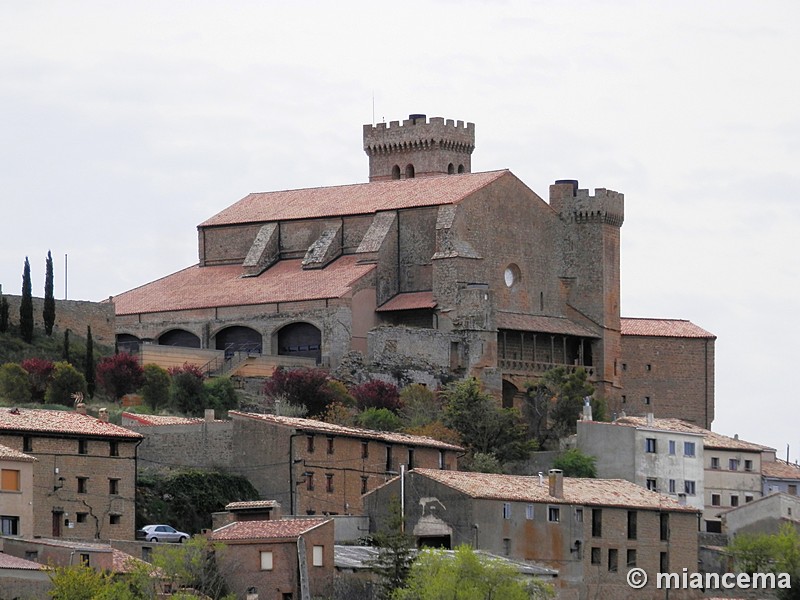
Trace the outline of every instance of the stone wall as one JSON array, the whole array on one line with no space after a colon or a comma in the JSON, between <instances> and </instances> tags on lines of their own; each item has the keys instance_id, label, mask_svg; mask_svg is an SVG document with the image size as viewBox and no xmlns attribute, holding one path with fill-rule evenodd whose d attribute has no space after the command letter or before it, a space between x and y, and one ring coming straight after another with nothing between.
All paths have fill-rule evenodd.
<instances>
[{"instance_id":1,"label":"stone wall","mask_svg":"<svg viewBox=\"0 0 800 600\"><path fill-rule=\"evenodd\" d=\"M142 426L125 425L127 429L141 433L145 438L138 450L138 463L140 468L182 467L208 469L229 469L232 464L232 437L233 423L229 421L211 421L196 424L176 425Z\"/></svg>"}]
</instances>

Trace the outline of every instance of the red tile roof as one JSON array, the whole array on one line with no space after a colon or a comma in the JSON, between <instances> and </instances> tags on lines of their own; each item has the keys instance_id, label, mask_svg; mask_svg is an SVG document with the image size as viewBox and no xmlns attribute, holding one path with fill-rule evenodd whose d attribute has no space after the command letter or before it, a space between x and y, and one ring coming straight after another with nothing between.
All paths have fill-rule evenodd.
<instances>
[{"instance_id":1,"label":"red tile roof","mask_svg":"<svg viewBox=\"0 0 800 600\"><path fill-rule=\"evenodd\" d=\"M0 552L0 569L13 569L36 570L42 570L47 568L42 564L16 557Z\"/></svg>"},{"instance_id":2,"label":"red tile roof","mask_svg":"<svg viewBox=\"0 0 800 600\"><path fill-rule=\"evenodd\" d=\"M448 450L463 451L462 447L440 441L429 437L390 432L384 432L360 428L343 426L310 419L240 412L236 411L229 411L229 417L243 417L265 421L274 424L293 428L308 432L351 437L362 439L370 439L413 446L431 447Z\"/></svg>"},{"instance_id":3,"label":"red tile roof","mask_svg":"<svg viewBox=\"0 0 800 600\"><path fill-rule=\"evenodd\" d=\"M565 318L558 317L540 316L506 312L499 311L496 316L496 322L498 329L504 329L570 335L595 338L600 337L586 328Z\"/></svg>"},{"instance_id":4,"label":"red tile roof","mask_svg":"<svg viewBox=\"0 0 800 600\"><path fill-rule=\"evenodd\" d=\"M669 319L633 318L623 317L621 320L621 335L638 336L661 337L705 338L716 339L715 335L695 325L687 320Z\"/></svg>"},{"instance_id":5,"label":"red tile roof","mask_svg":"<svg viewBox=\"0 0 800 600\"><path fill-rule=\"evenodd\" d=\"M711 431L679 419L671 418L654 418L652 424L648 424L647 418L641 417L625 416L616 420L613 424L658 430L696 433L704 436L704 448L728 450L739 450L757 452L774 450L768 447L727 436Z\"/></svg>"},{"instance_id":6,"label":"red tile roof","mask_svg":"<svg viewBox=\"0 0 800 600\"><path fill-rule=\"evenodd\" d=\"M762 460L762 475L769 478L778 479L800 480L800 465L789 463L776 457L775 461Z\"/></svg>"},{"instance_id":7,"label":"red tile roof","mask_svg":"<svg viewBox=\"0 0 800 600\"><path fill-rule=\"evenodd\" d=\"M173 425L194 425L206 422L206 419L199 417L187 417L164 415L153 415L123 412L121 417L132 421L136 421L136 426L150 426ZM219 423L227 421L215 419L213 422Z\"/></svg>"},{"instance_id":8,"label":"red tile roof","mask_svg":"<svg viewBox=\"0 0 800 600\"><path fill-rule=\"evenodd\" d=\"M132 572L140 565L146 564L146 562L115 548L112 548L112 572L117 573L127 573Z\"/></svg>"},{"instance_id":9,"label":"red tile roof","mask_svg":"<svg viewBox=\"0 0 800 600\"><path fill-rule=\"evenodd\" d=\"M262 520L258 521L240 521L229 524L213 531L210 539L220 541L239 540L293 539L321 525L329 520L324 518L302 518L297 519Z\"/></svg>"},{"instance_id":10,"label":"red tile roof","mask_svg":"<svg viewBox=\"0 0 800 600\"><path fill-rule=\"evenodd\" d=\"M37 460L35 457L0 444L0 460L6 460L22 462L33 462Z\"/></svg>"},{"instance_id":11,"label":"red tile roof","mask_svg":"<svg viewBox=\"0 0 800 600\"><path fill-rule=\"evenodd\" d=\"M94 417L67 410L66 411L38 409L10 408L0 408L0 431L9 431L84 435L100 437L128 438L133 440L143 438L140 434L111 423L102 421Z\"/></svg>"},{"instance_id":12,"label":"red tile roof","mask_svg":"<svg viewBox=\"0 0 800 600\"><path fill-rule=\"evenodd\" d=\"M322 269L302 270L300 259L280 261L258 277L242 277L242 265L209 266L205 267L193 266L140 287L120 294L113 298L117 315L121 315L227 306L252 305L333 298L339 298L348 293L352 284L375 268L375 264L357 264L358 256L349 255L341 257Z\"/></svg>"},{"instance_id":13,"label":"red tile roof","mask_svg":"<svg viewBox=\"0 0 800 600\"><path fill-rule=\"evenodd\" d=\"M433 297L433 291L424 291L420 292L402 293L398 294L376 309L376 312L385 312L418 309L433 309L437 304Z\"/></svg>"},{"instance_id":14,"label":"red tile roof","mask_svg":"<svg viewBox=\"0 0 800 600\"><path fill-rule=\"evenodd\" d=\"M229 511L257 509L272 508L277 508L281 506L276 500L255 500L253 501L242 501L232 502L226 505L225 509Z\"/></svg>"},{"instance_id":15,"label":"red tile roof","mask_svg":"<svg viewBox=\"0 0 800 600\"><path fill-rule=\"evenodd\" d=\"M539 503L619 507L660 510L697 512L697 509L681 504L671 498L624 480L614 479L563 478L563 498L557 498L550 495L547 475L541 483L538 476L507 475L428 469L415 469L409 473L424 476L461 492L473 498Z\"/></svg>"},{"instance_id":16,"label":"red tile roof","mask_svg":"<svg viewBox=\"0 0 800 600\"><path fill-rule=\"evenodd\" d=\"M446 175L338 186L258 193L251 194L202 223L198 227L203 227L243 223L264 222L375 213L381 211L456 203L509 172L502 170L490 172L456 175Z\"/></svg>"}]
</instances>

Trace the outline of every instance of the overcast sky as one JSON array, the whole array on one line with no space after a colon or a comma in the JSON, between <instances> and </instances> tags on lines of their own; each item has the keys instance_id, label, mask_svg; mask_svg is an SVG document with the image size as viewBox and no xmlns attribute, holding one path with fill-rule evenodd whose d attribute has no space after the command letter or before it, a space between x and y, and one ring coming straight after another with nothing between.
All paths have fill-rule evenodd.
<instances>
[{"instance_id":1,"label":"overcast sky","mask_svg":"<svg viewBox=\"0 0 800 600\"><path fill-rule=\"evenodd\" d=\"M800 457L800 410L790 373L800 336L795 315L799 261L790 240L800 235L797 196L800 185L800 3L795 1L611 2L313 2L36 2L0 2L0 282L5 293L20 294L23 258L30 256L35 295L43 295L45 255L51 249L56 265L56 297L65 297L64 255L68 255L68 298L99 301L197 262L196 225L251 192L366 182L368 161L362 149L362 124L403 119L413 112L476 123L473 172L508 168L544 199L554 179L579 179L581 188L607 188L625 193L626 213L622 233L622 314L628 316L688 319L716 335L716 431L776 447L780 456Z\"/></svg>"}]
</instances>

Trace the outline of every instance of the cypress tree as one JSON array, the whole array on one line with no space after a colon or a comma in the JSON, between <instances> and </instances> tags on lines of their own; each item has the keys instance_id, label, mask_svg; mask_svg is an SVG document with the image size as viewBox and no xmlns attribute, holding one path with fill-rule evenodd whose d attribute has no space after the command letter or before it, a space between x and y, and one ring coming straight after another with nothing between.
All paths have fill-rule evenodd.
<instances>
[{"instance_id":1,"label":"cypress tree","mask_svg":"<svg viewBox=\"0 0 800 600\"><path fill-rule=\"evenodd\" d=\"M9 323L9 307L7 299L4 296L0 296L0 333L4 333L8 331Z\"/></svg>"},{"instance_id":2,"label":"cypress tree","mask_svg":"<svg viewBox=\"0 0 800 600\"><path fill-rule=\"evenodd\" d=\"M43 319L44 323L45 335L51 336L55 320L55 309L54 288L53 262L50 250L48 250L46 262L46 270L44 296Z\"/></svg>"},{"instance_id":3,"label":"cypress tree","mask_svg":"<svg viewBox=\"0 0 800 600\"><path fill-rule=\"evenodd\" d=\"M88 397L93 398L96 384L95 383L95 366L93 354L93 342L91 330L91 326L87 326L86 350L85 371L85 377L87 384Z\"/></svg>"},{"instance_id":4,"label":"cypress tree","mask_svg":"<svg viewBox=\"0 0 800 600\"><path fill-rule=\"evenodd\" d=\"M70 354L69 329L66 329L64 333L63 354L63 360L70 363Z\"/></svg>"},{"instance_id":5,"label":"cypress tree","mask_svg":"<svg viewBox=\"0 0 800 600\"><path fill-rule=\"evenodd\" d=\"M20 306L20 334L22 339L28 343L32 343L34 325L33 314L32 291L30 268L28 257L25 257L23 276L22 294Z\"/></svg>"}]
</instances>

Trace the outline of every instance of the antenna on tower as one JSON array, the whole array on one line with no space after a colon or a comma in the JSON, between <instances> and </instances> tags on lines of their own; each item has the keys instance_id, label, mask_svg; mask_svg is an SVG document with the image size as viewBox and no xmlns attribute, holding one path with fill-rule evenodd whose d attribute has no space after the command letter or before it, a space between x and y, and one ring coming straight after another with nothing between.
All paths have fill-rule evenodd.
<instances>
[{"instance_id":1,"label":"antenna on tower","mask_svg":"<svg viewBox=\"0 0 800 600\"><path fill-rule=\"evenodd\" d=\"M375 126L375 96L374 91L373 89L372 96L372 125Z\"/></svg>"}]
</instances>

